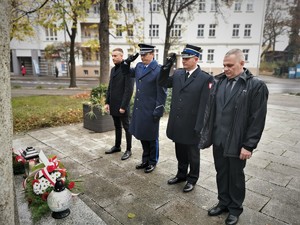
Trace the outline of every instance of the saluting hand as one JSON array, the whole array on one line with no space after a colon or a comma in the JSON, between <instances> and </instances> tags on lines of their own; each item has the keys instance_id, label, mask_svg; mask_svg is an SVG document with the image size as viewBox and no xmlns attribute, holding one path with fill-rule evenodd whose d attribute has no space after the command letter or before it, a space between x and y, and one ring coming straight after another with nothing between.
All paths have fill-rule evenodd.
<instances>
[{"instance_id":1,"label":"saluting hand","mask_svg":"<svg viewBox=\"0 0 300 225\"><path fill-rule=\"evenodd\" d=\"M176 53L170 53L168 57L166 58L166 62L162 67L164 70L169 69L170 69L176 60Z\"/></svg>"},{"instance_id":2,"label":"saluting hand","mask_svg":"<svg viewBox=\"0 0 300 225\"><path fill-rule=\"evenodd\" d=\"M129 57L128 58L123 61L128 65L136 59L139 55L139 53L134 54L136 55L129 55Z\"/></svg>"}]
</instances>

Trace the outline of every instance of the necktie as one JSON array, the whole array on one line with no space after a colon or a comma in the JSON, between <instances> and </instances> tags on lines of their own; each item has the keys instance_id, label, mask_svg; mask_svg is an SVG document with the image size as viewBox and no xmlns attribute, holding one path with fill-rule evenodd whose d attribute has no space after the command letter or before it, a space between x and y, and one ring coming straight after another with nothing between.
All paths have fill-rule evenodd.
<instances>
[{"instance_id":1,"label":"necktie","mask_svg":"<svg viewBox=\"0 0 300 225\"><path fill-rule=\"evenodd\" d=\"M227 80L227 82L225 92L225 102L227 100L230 95L232 87L232 86L234 79L229 79L231 80Z\"/></svg>"},{"instance_id":2,"label":"necktie","mask_svg":"<svg viewBox=\"0 0 300 225\"><path fill-rule=\"evenodd\" d=\"M189 76L189 72L186 72L185 77L185 82L187 80Z\"/></svg>"}]
</instances>

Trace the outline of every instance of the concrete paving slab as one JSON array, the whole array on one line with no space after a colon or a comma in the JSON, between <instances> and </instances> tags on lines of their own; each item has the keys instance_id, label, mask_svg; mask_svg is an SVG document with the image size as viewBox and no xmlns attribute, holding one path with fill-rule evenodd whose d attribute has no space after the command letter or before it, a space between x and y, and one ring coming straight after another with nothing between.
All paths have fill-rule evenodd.
<instances>
[{"instance_id":1,"label":"concrete paving slab","mask_svg":"<svg viewBox=\"0 0 300 225\"><path fill-rule=\"evenodd\" d=\"M278 200L274 199L271 199L268 203L262 210L262 212L271 216L275 218L281 218L279 219L289 224L300 224L300 208L290 204L281 204L283 203Z\"/></svg>"},{"instance_id":2,"label":"concrete paving slab","mask_svg":"<svg viewBox=\"0 0 300 225\"><path fill-rule=\"evenodd\" d=\"M106 225L106 223L93 211L77 196L72 198L72 203L70 207L70 211L71 211L70 215L62 219L53 219L50 212L39 221L34 224L31 218L31 213L28 207L28 203L24 196L23 190L22 186L19 185L23 180L22 176L18 175L19 176L15 176L16 192L16 196L18 204L17 204L19 215L20 224L29 225L67 225L65 224L72 225L84 225L82 224L91 225Z\"/></svg>"},{"instance_id":3,"label":"concrete paving slab","mask_svg":"<svg viewBox=\"0 0 300 225\"><path fill-rule=\"evenodd\" d=\"M217 193L215 179L216 173L211 148L201 151L200 178L194 190L189 193L182 193L184 183L168 186L167 181L177 173L177 163L174 148L174 143L168 139L165 134L167 122L167 116L161 119L160 134L160 158L156 169L150 174L146 174L141 170L136 170L135 167L141 160L142 151L140 142L133 138L133 156L126 161L119 160L126 148L124 140L122 144L122 152L108 155L104 153L114 145L114 131L102 133L95 133L83 128L82 124L77 124L52 128L48 128L14 136L13 147L17 149L32 146L44 151L47 155L56 154L62 161L74 177L79 177L83 180L84 192L78 198L84 206L80 205L83 211L78 213L95 216L109 225L138 224L164 224L168 225L195 224L224 224L226 214L213 218L207 216L207 210L217 203ZM261 142L248 162L245 170L246 180L246 198L244 204L244 213L240 216L239 224L255 225L268 224L277 225L295 224L299 223L300 182L300 145L298 136L300 131L300 113L298 108L269 105L266 126ZM30 218L23 215L27 206L18 201L20 218L23 224L30 224ZM133 213L137 216L132 219L128 219L128 213ZM75 224L72 220L65 224Z\"/></svg>"}]
</instances>

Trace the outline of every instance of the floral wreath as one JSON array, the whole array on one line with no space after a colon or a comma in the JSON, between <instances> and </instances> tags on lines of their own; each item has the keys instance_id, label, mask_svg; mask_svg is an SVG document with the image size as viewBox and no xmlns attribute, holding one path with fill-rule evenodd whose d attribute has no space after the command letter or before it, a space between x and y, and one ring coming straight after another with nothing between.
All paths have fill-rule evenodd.
<instances>
[{"instance_id":1,"label":"floral wreath","mask_svg":"<svg viewBox=\"0 0 300 225\"><path fill-rule=\"evenodd\" d=\"M80 193L81 189L79 183L82 181L76 180L71 180L69 179L67 170L62 163L54 154L47 158L43 152L44 151L40 151L39 155L39 159L40 163L36 165L30 170L27 178L23 182L23 187L25 191L25 196L28 202L32 214L32 218L34 222L38 221L45 214L51 211L47 203L47 198L50 193L54 188L55 182L56 184L56 179L60 177L64 183L64 186L72 192L72 196L76 196ZM16 160L23 162L27 160L21 158L19 154Z\"/></svg>"}]
</instances>

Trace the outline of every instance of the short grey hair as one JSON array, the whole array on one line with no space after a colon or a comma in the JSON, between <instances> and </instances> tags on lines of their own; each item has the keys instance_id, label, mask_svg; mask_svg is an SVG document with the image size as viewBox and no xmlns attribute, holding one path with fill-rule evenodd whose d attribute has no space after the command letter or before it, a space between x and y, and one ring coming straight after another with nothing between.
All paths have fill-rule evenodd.
<instances>
[{"instance_id":1,"label":"short grey hair","mask_svg":"<svg viewBox=\"0 0 300 225\"><path fill-rule=\"evenodd\" d=\"M232 49L228 51L225 55L225 56L234 55L236 56L238 60L243 61L245 61L245 57L242 51L242 50L235 48L237 49Z\"/></svg>"}]
</instances>

